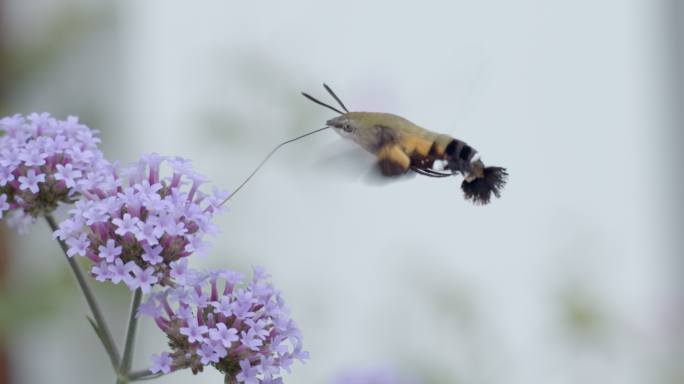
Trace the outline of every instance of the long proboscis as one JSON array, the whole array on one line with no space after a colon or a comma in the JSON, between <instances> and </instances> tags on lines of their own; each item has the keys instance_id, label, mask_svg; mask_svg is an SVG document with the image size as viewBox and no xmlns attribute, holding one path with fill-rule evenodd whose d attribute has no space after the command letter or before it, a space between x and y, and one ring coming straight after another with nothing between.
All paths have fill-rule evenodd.
<instances>
[{"instance_id":1,"label":"long proboscis","mask_svg":"<svg viewBox=\"0 0 684 384\"><path fill-rule=\"evenodd\" d=\"M297 140L310 135L329 128L330 127L326 127L310 132L306 134L282 143L273 149L269 154L256 169L237 189L220 204L216 208L220 207L236 194L254 175L258 171L277 149L286 144Z\"/></svg>"}]
</instances>

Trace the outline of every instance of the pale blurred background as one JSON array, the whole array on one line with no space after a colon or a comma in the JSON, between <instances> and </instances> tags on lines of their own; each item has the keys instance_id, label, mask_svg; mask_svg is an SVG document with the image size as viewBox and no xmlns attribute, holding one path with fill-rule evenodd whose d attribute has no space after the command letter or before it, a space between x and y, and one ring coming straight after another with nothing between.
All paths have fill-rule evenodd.
<instances>
[{"instance_id":1,"label":"pale blurred background","mask_svg":"<svg viewBox=\"0 0 684 384\"><path fill-rule=\"evenodd\" d=\"M231 212L215 220L222 230L208 260L190 259L195 268L224 267L251 274L251 264L266 266L291 309L312 359L283 378L287 384L327 384L339 373L376 364L393 365L430 383L684 383L682 344L684 312L682 240L682 87L684 13L678 1L651 0L401 1L172 1L2 0L0 76L1 115L48 111L61 120L76 114L91 128L100 130L106 158L128 163L149 152L186 157L219 188L233 191L276 144L323 126L335 113L305 100L301 90L332 104L321 83L329 84L350 110L394 112L426 128L466 140L481 153L486 164L507 167L511 178L502 198L483 208L462 200L459 177L442 180L421 177L379 188L352 181L326 157L340 137L328 130L281 148L229 204ZM5 247L0 295L0 375L5 383L72 383L115 382L108 358L85 318L90 313L45 222L40 222L23 238L3 227ZM96 288L118 340L122 340L130 295L126 287L97 284ZM150 367L149 355L167 350L163 336L150 319L143 320L134 369ZM212 367L195 377L187 370L155 380L159 383L222 383L222 377Z\"/></svg>"}]
</instances>

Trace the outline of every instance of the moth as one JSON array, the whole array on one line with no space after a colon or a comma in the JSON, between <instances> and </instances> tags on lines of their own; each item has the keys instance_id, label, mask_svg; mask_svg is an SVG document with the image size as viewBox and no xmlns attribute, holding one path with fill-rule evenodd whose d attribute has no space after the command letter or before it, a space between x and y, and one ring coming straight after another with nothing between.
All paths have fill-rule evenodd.
<instances>
[{"instance_id":1,"label":"moth","mask_svg":"<svg viewBox=\"0 0 684 384\"><path fill-rule=\"evenodd\" d=\"M490 202L492 193L499 198L508 176L504 167L486 167L477 155L477 151L462 141L445 134L439 134L420 127L399 116L386 113L362 112L349 112L342 102L328 86L324 84L325 88L346 113L319 101L302 91L305 97L342 115L327 121L325 127L284 142L274 148L246 180L231 194L216 207L222 206L240 190L278 149L284 145L329 128L332 128L343 137L353 141L367 151L377 157L377 164L384 177L398 177L411 171L426 176L440 178L461 174L465 177L461 185L465 198L477 205L485 205ZM438 167L439 162L443 167Z\"/></svg>"},{"instance_id":2,"label":"moth","mask_svg":"<svg viewBox=\"0 0 684 384\"><path fill-rule=\"evenodd\" d=\"M324 84L325 89L338 103L346 113L322 102L303 92L301 93L313 102L333 110L341 115L326 122L327 127L331 127L341 136L354 142L377 158L377 165L384 177L396 177L412 172L426 176L439 178L462 174L464 178L461 187L465 199L477 205L485 205L490 202L492 193L499 198L509 176L504 167L485 167L476 150L464 142L445 134L436 133L423 128L399 116L387 113L365 112L349 112L342 102L328 86Z\"/></svg>"}]
</instances>

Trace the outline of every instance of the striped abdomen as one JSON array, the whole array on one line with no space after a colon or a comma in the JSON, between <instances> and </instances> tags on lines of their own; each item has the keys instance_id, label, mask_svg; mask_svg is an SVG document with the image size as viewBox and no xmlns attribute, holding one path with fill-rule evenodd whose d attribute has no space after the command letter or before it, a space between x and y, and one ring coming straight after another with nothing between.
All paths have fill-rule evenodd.
<instances>
[{"instance_id":1,"label":"striped abdomen","mask_svg":"<svg viewBox=\"0 0 684 384\"><path fill-rule=\"evenodd\" d=\"M404 174L410 170L423 175L433 177L444 177L451 174L439 172L447 169L453 174L462 174L465 179L461 186L466 199L482 205L490 203L492 192L498 198L506 182L507 174L505 168L497 167L486 167L479 157L475 157L477 151L462 141L442 134L426 131L414 136L399 136L393 141L387 141L378 154L378 162L384 176L396 176ZM437 161L445 162L443 169L434 169Z\"/></svg>"},{"instance_id":2,"label":"striped abdomen","mask_svg":"<svg viewBox=\"0 0 684 384\"><path fill-rule=\"evenodd\" d=\"M423 175L434 177L444 177L461 173L465 179L461 185L465 198L477 204L488 204L492 193L498 197L506 182L507 173L505 169L500 167L485 167L481 160L475 156L477 151L462 141L447 135L435 133L418 126L399 116L385 113L359 112L350 112L326 122L329 126L334 127L339 134L354 141L366 150L377 156L380 169L383 175L390 177L406 174L410 170ZM439 161L444 166L435 170L435 165ZM446 174L441 171L451 171Z\"/></svg>"}]
</instances>

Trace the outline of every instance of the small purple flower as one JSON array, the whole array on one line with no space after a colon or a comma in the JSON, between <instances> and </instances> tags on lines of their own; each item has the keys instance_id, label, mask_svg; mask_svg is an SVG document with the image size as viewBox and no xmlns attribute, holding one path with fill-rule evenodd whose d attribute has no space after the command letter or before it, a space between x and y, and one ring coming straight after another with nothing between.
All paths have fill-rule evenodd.
<instances>
[{"instance_id":1,"label":"small purple flower","mask_svg":"<svg viewBox=\"0 0 684 384\"><path fill-rule=\"evenodd\" d=\"M262 358L260 365L257 366L258 371L264 375L264 378L270 379L274 373L275 374L279 373L279 369L277 366L273 366L274 362L274 356L270 354L270 356Z\"/></svg>"},{"instance_id":2,"label":"small purple flower","mask_svg":"<svg viewBox=\"0 0 684 384\"><path fill-rule=\"evenodd\" d=\"M289 366L293 364L294 362L289 352L284 352L286 353L280 354L279 352L278 357L280 364L280 366L289 373L291 373L291 370Z\"/></svg>"},{"instance_id":3,"label":"small purple flower","mask_svg":"<svg viewBox=\"0 0 684 384\"><path fill-rule=\"evenodd\" d=\"M77 238L73 237L70 238L65 242L72 247L67 251L67 255L70 257L77 253L81 255L81 256L85 256L90 243L87 239L87 234L83 233Z\"/></svg>"},{"instance_id":4,"label":"small purple flower","mask_svg":"<svg viewBox=\"0 0 684 384\"><path fill-rule=\"evenodd\" d=\"M129 261L128 263L124 264L120 258L116 258L113 264L109 264L108 268L112 273L111 281L116 284L123 280L127 285L130 285L133 278L131 273L136 265L134 261Z\"/></svg>"},{"instance_id":5,"label":"small purple flower","mask_svg":"<svg viewBox=\"0 0 684 384\"><path fill-rule=\"evenodd\" d=\"M114 239L109 239L106 246L98 246L99 252L99 257L105 259L107 263L113 263L117 256L121 255L122 251L122 247L120 246L116 247Z\"/></svg>"},{"instance_id":6,"label":"small purple flower","mask_svg":"<svg viewBox=\"0 0 684 384\"><path fill-rule=\"evenodd\" d=\"M200 296L196 291L191 291L192 301L190 302L199 308L199 309L203 309L207 307L210 303L208 302L209 298L209 293L207 292L202 292Z\"/></svg>"},{"instance_id":7,"label":"small purple flower","mask_svg":"<svg viewBox=\"0 0 684 384\"><path fill-rule=\"evenodd\" d=\"M179 284L151 297L147 303L141 306L139 313L155 318L156 323L167 335L172 352L168 355L171 359L173 369L189 368L196 374L209 364L227 376L225 382L243 382L247 384L283 383L277 376L282 368L288 372L295 359L303 362L309 358L308 352L302 351L301 335L294 322L283 314L291 311L284 305L284 301L272 284L258 281L265 276L261 267L245 288L235 288L236 283L242 284L241 280L245 275L221 269L207 271L203 273L195 272L196 278L190 279L185 287ZM249 318L240 317L226 308L238 302L245 307L240 310L251 314ZM157 355L153 355L152 360L155 364L151 369L154 373L159 370ZM271 315L273 306L278 306L280 315ZM280 328L275 326L276 321L283 324ZM266 305L271 308L271 312L265 312ZM177 303L175 310L169 303ZM187 301L188 290L192 299ZM165 308L164 312L157 308Z\"/></svg>"},{"instance_id":8,"label":"small purple flower","mask_svg":"<svg viewBox=\"0 0 684 384\"><path fill-rule=\"evenodd\" d=\"M136 224L140 219L137 217L133 217L128 213L123 214L123 219L114 218L111 223L118 227L115 231L115 234L122 236L129 232L136 235L139 230Z\"/></svg>"},{"instance_id":9,"label":"small purple flower","mask_svg":"<svg viewBox=\"0 0 684 384\"><path fill-rule=\"evenodd\" d=\"M150 358L155 365L150 368L151 373L156 373L160 371L164 373L169 373L173 369L171 365L173 360L167 352L163 352L160 358L155 354Z\"/></svg>"},{"instance_id":10,"label":"small purple flower","mask_svg":"<svg viewBox=\"0 0 684 384\"><path fill-rule=\"evenodd\" d=\"M95 276L96 276L96 280L103 282L111 278L113 274L108 268L107 262L106 261L102 261L100 265L101 266L93 266L92 271Z\"/></svg>"},{"instance_id":11,"label":"small purple flower","mask_svg":"<svg viewBox=\"0 0 684 384\"><path fill-rule=\"evenodd\" d=\"M252 327L248 332L242 331L241 333L242 337L240 341L244 346L258 352L259 347L263 345L263 341L259 339L254 339L256 333Z\"/></svg>"},{"instance_id":12,"label":"small purple flower","mask_svg":"<svg viewBox=\"0 0 684 384\"><path fill-rule=\"evenodd\" d=\"M161 169L165 160L177 164L178 158L169 159L155 154L141 156L141 161L119 170L118 163L102 165L83 176L78 182L79 191L86 198L76 202L75 208L69 211L71 217L60 224L60 229L54 232L54 236L66 241L71 247L68 252L70 256L77 254L91 258L100 269L102 260L107 262L112 282L124 281L131 289L140 288L147 294L155 283L163 286L186 283L194 278L193 271L187 270L187 257L196 251L200 257L208 256L205 250L211 248L211 244L202 240L204 233L212 234L218 230L210 221L214 213L223 210L207 200L197 188L199 177L193 172L182 174L174 173L172 178L161 179ZM60 177L66 184L72 175L66 164L60 171ZM91 157L71 147L73 153L85 158ZM189 162L184 160L184 167L171 166L174 171L187 168ZM134 268L127 268L130 262L134 263ZM91 268L91 276L96 276Z\"/></svg>"},{"instance_id":13,"label":"small purple flower","mask_svg":"<svg viewBox=\"0 0 684 384\"><path fill-rule=\"evenodd\" d=\"M309 353L310 352L302 351L302 345L301 341L297 341L297 346L296 344L295 349L291 356L298 359L302 364L306 364L304 360L310 360Z\"/></svg>"},{"instance_id":14,"label":"small purple flower","mask_svg":"<svg viewBox=\"0 0 684 384\"><path fill-rule=\"evenodd\" d=\"M20 160L24 161L24 164L29 167L34 166L40 166L46 164L45 158L48 157L48 153L41 153L39 148L33 147L35 148L27 149L29 148L22 149L18 157Z\"/></svg>"},{"instance_id":15,"label":"small purple flower","mask_svg":"<svg viewBox=\"0 0 684 384\"><path fill-rule=\"evenodd\" d=\"M58 171L55 175L55 180L64 180L67 187L72 188L76 186L76 180L82 176L82 172L78 170L74 170L72 164L69 163L64 166L60 164L57 164L56 167Z\"/></svg>"},{"instance_id":16,"label":"small purple flower","mask_svg":"<svg viewBox=\"0 0 684 384\"><path fill-rule=\"evenodd\" d=\"M245 384L259 384L260 380L255 376L258 372L258 367L252 367L250 363L249 359L245 359L238 362L242 370L236 376L237 382L245 382Z\"/></svg>"},{"instance_id":17,"label":"small purple flower","mask_svg":"<svg viewBox=\"0 0 684 384\"><path fill-rule=\"evenodd\" d=\"M210 344L203 343L201 347L197 352L198 356L201 356L201 363L205 365L211 362L215 363L219 363L219 354L214 350Z\"/></svg>"},{"instance_id":18,"label":"small purple flower","mask_svg":"<svg viewBox=\"0 0 684 384\"><path fill-rule=\"evenodd\" d=\"M177 280L179 284L186 285L186 277L192 277L195 271L187 268L188 261L187 258L183 258L180 263L172 262L170 264L171 271L170 272L170 277Z\"/></svg>"},{"instance_id":19,"label":"small purple flower","mask_svg":"<svg viewBox=\"0 0 684 384\"><path fill-rule=\"evenodd\" d=\"M198 320L193 318L188 321L188 327L180 327L180 334L188 336L188 341L191 343L198 342L202 342L204 339L203 334L208 332L208 327L204 325L200 326L198 324Z\"/></svg>"},{"instance_id":20,"label":"small purple flower","mask_svg":"<svg viewBox=\"0 0 684 384\"><path fill-rule=\"evenodd\" d=\"M159 281L158 277L153 275L155 271L153 267L148 267L144 270L135 264L132 271L135 276L130 282L126 282L131 290L135 290L136 288L140 288L144 294L149 294L151 291L151 286Z\"/></svg>"},{"instance_id":21,"label":"small purple flower","mask_svg":"<svg viewBox=\"0 0 684 384\"><path fill-rule=\"evenodd\" d=\"M192 310L192 308L188 306L184 307L180 306L176 313L176 317L180 319L191 319L193 315Z\"/></svg>"},{"instance_id":22,"label":"small purple flower","mask_svg":"<svg viewBox=\"0 0 684 384\"><path fill-rule=\"evenodd\" d=\"M213 328L209 331L211 340L217 340L221 341L226 348L230 348L233 342L238 340L239 338L237 335L237 330L233 328L227 328L226 324L222 323L218 323L215 328Z\"/></svg>"},{"instance_id":23,"label":"small purple flower","mask_svg":"<svg viewBox=\"0 0 684 384\"><path fill-rule=\"evenodd\" d=\"M228 352L227 351L223 345L222 341L205 338L204 343L209 345L217 354L218 358L222 358L227 356Z\"/></svg>"},{"instance_id":24,"label":"small purple flower","mask_svg":"<svg viewBox=\"0 0 684 384\"><path fill-rule=\"evenodd\" d=\"M184 284L186 283L180 283L174 289L169 291L169 297L171 302L175 302L177 301L184 304L188 304L192 303L192 295L189 293L195 291L190 289L186 290Z\"/></svg>"},{"instance_id":25,"label":"small purple flower","mask_svg":"<svg viewBox=\"0 0 684 384\"><path fill-rule=\"evenodd\" d=\"M259 339L265 340L269 333L265 328L265 324L264 320L259 320L255 322L254 320L250 319L246 319L245 322L247 324L252 328L250 329L255 331L255 336L261 338Z\"/></svg>"},{"instance_id":26,"label":"small purple flower","mask_svg":"<svg viewBox=\"0 0 684 384\"><path fill-rule=\"evenodd\" d=\"M143 314L149 317L159 318L159 317L163 316L163 307L160 303L157 307L154 300L150 298L147 302L142 304L138 307L138 311L135 317L138 318Z\"/></svg>"},{"instance_id":27,"label":"small purple flower","mask_svg":"<svg viewBox=\"0 0 684 384\"><path fill-rule=\"evenodd\" d=\"M0 138L0 195L8 205L0 204L0 219L3 211L11 210L33 219L52 212L59 208L59 204L73 204L81 192L80 182L83 177L107 163L97 145L101 140L92 136L98 132L78 123L78 117L69 116L66 121L58 121L46 113L41 114L33 113L26 118L19 114L0 119L0 129L6 132ZM28 220L20 219L19 214L12 214L13 220L7 220L8 225L17 227L20 232L26 232ZM75 147L80 155L75 156Z\"/></svg>"},{"instance_id":28,"label":"small purple flower","mask_svg":"<svg viewBox=\"0 0 684 384\"><path fill-rule=\"evenodd\" d=\"M26 176L19 176L18 180L20 183L20 190L24 190L28 189L34 194L38 193L39 189L38 184L40 182L45 182L45 174L41 174L37 175L35 173L35 169L28 169Z\"/></svg>"},{"instance_id":29,"label":"small purple flower","mask_svg":"<svg viewBox=\"0 0 684 384\"><path fill-rule=\"evenodd\" d=\"M230 316L232 312L231 301L231 296L227 295L222 296L222 297L220 302L216 301L212 302L211 305L214 306L214 311L215 313L219 313L225 316Z\"/></svg>"},{"instance_id":30,"label":"small purple flower","mask_svg":"<svg viewBox=\"0 0 684 384\"><path fill-rule=\"evenodd\" d=\"M145 252L142 256L143 260L148 262L153 265L163 262L164 258L159 254L163 251L163 247L159 245L152 247L148 244L143 244L143 248ZM111 239L108 241L112 241Z\"/></svg>"},{"instance_id":31,"label":"small purple flower","mask_svg":"<svg viewBox=\"0 0 684 384\"><path fill-rule=\"evenodd\" d=\"M153 220L149 220L146 222L138 221L137 225L139 229L136 235L137 240L142 243L142 242L146 242L148 244L155 245L159 243L159 239L164 232L163 229L159 228Z\"/></svg>"},{"instance_id":32,"label":"small purple flower","mask_svg":"<svg viewBox=\"0 0 684 384\"><path fill-rule=\"evenodd\" d=\"M201 258L205 258L209 256L209 254L203 250L211 248L211 243L207 242L202 242L202 235L188 235L187 237L189 241L185 248L186 251L191 252L197 252Z\"/></svg>"}]
</instances>

